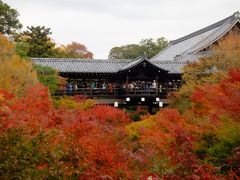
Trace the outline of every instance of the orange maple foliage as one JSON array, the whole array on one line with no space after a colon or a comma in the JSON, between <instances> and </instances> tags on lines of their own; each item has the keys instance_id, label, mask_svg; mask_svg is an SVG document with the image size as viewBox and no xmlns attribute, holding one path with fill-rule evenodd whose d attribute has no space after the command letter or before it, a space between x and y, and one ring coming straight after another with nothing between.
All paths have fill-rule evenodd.
<instances>
[{"instance_id":1,"label":"orange maple foliage","mask_svg":"<svg viewBox=\"0 0 240 180\"><path fill-rule=\"evenodd\" d=\"M49 139L47 146L43 146L40 150L43 154L50 150L55 150L62 146L61 151L64 158L57 160L62 171L64 177L71 177L76 173L80 175L81 173L81 178L88 177L98 178L109 177L115 178L126 177L132 177L128 165L129 160L124 152L124 146L116 140L120 138L119 133L124 130L124 125L128 124L129 120L125 113L121 110L106 106L97 106L89 110L75 109L66 109L62 108L58 109L54 108L50 99L48 89L42 85L39 84L28 89L27 96L22 98L16 98L2 90L1 94L0 110L1 114L0 121L1 122L0 129L1 135L6 134L13 129L22 129L22 134L26 134L25 141L29 141L43 133L53 133L53 137ZM40 161L36 164L37 170L42 171L47 169L51 170L52 166L48 161Z\"/></svg>"},{"instance_id":2,"label":"orange maple foliage","mask_svg":"<svg viewBox=\"0 0 240 180\"><path fill-rule=\"evenodd\" d=\"M112 107L98 105L88 109L70 108L55 108L50 98L48 89L40 84L29 87L25 97L17 97L5 91L0 90L0 146L3 150L0 154L0 177L9 177L18 176L22 178L33 177L29 171L33 173L35 178L44 179L52 177L87 179L146 179L150 178L161 179L218 179L224 177L239 177L238 134L234 128L239 127L240 81L240 70L232 70L227 77L217 84L198 86L196 91L191 95L192 107L182 115L175 109L166 108L153 116L147 116L144 120L137 122L131 122L125 112ZM208 148L215 148L213 152L218 152L216 147L223 146L225 166L227 170L221 168L210 158L213 154L198 154L197 151L206 149L204 143L209 134L219 139ZM230 143L231 151L226 147L225 140ZM80 97L76 97L71 100L83 101ZM224 171L225 175L218 175L219 171ZM227 116L231 120L225 121ZM224 146L220 145L222 140ZM214 163L205 163L209 161Z\"/></svg>"},{"instance_id":3,"label":"orange maple foliage","mask_svg":"<svg viewBox=\"0 0 240 180\"><path fill-rule=\"evenodd\" d=\"M218 84L214 85L207 85L199 86L196 91L192 94L191 98L193 103L193 111L198 115L202 115L209 116L213 118L219 118L223 115L227 115L231 117L233 119L237 121L239 121L240 115L240 71L238 70L231 70L228 75L229 77L223 80Z\"/></svg>"}]
</instances>

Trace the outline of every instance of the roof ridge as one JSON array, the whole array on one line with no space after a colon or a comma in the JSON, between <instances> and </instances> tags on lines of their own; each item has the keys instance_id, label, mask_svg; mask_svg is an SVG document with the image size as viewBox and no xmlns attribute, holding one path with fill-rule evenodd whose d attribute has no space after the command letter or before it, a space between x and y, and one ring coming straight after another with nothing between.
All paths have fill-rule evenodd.
<instances>
[{"instance_id":1,"label":"roof ridge","mask_svg":"<svg viewBox=\"0 0 240 180\"><path fill-rule=\"evenodd\" d=\"M187 61L183 61L169 60L165 60L163 61L154 61L151 63L155 64L153 63L160 64L168 63L171 64L181 64L190 62L186 60Z\"/></svg>"},{"instance_id":2,"label":"roof ridge","mask_svg":"<svg viewBox=\"0 0 240 180\"><path fill-rule=\"evenodd\" d=\"M236 12L235 14L234 12L234 18L232 18L226 21L220 28L215 31L215 33L219 33L219 35L215 38L213 39L209 42L207 44L203 45L196 49L195 47L197 47L200 43L200 45L206 41L210 36L212 36L213 33L212 33L201 41L196 44L189 49L188 52L184 52L180 55L183 56L186 54L191 53L195 53L199 52L205 48L210 47L208 46L214 43L220 39L236 25L236 23L240 21L240 13L238 18L238 16L235 16ZM221 31L221 30L226 27L222 26L226 24L228 24L227 28L222 32Z\"/></svg>"},{"instance_id":3,"label":"roof ridge","mask_svg":"<svg viewBox=\"0 0 240 180\"><path fill-rule=\"evenodd\" d=\"M45 61L69 61L69 62L73 61L77 62L75 61L82 62L100 62L121 63L131 62L134 60L128 59L115 59L117 60L109 59L90 59L74 58L31 58L32 60Z\"/></svg>"},{"instance_id":4,"label":"roof ridge","mask_svg":"<svg viewBox=\"0 0 240 180\"><path fill-rule=\"evenodd\" d=\"M201 49L203 49L209 46L209 44L211 44L218 40L219 39L225 34L227 33L225 32L235 24L233 20L232 22L229 21L233 19L227 19L218 29L207 36L200 41L198 42L188 49L180 54L181 57L182 55L182 57L187 54L191 53L195 53L199 51L201 51ZM202 44L214 34L218 33L219 32L220 32L219 36L214 39L210 42L204 45L201 45ZM221 33L220 30L222 30L223 27L224 29L224 25L228 23L231 23L231 26L227 28L224 32ZM197 49L195 48L199 46L200 44L201 46Z\"/></svg>"},{"instance_id":5,"label":"roof ridge","mask_svg":"<svg viewBox=\"0 0 240 180\"><path fill-rule=\"evenodd\" d=\"M220 35L207 44L206 45L194 50L195 51L191 51L194 53L198 52L204 49L205 48L206 48L210 45L214 43L220 39L225 35L236 25L239 20L240 19L232 19L231 18L232 22L227 21L226 23L230 23L229 27L226 28L228 29L224 29L226 30L222 32L219 30L223 30L221 29L225 27L222 27L217 30L217 31L219 34ZM207 38L206 38L202 40L203 41L198 43L201 43L203 42L206 41ZM210 36L209 34L208 38ZM191 50L194 48L190 49Z\"/></svg>"},{"instance_id":6,"label":"roof ridge","mask_svg":"<svg viewBox=\"0 0 240 180\"><path fill-rule=\"evenodd\" d=\"M132 61L131 61L123 66L123 67L120 68L119 71L126 69L124 68L128 69L132 67L137 64L141 63L143 61L147 59L143 58L138 58L140 59L136 59Z\"/></svg>"},{"instance_id":7,"label":"roof ridge","mask_svg":"<svg viewBox=\"0 0 240 180\"><path fill-rule=\"evenodd\" d=\"M140 59L136 59L136 60L129 63L125 65L118 70L118 72L121 72L129 69L143 62L144 61L146 61L153 66L157 68L159 68L156 64L155 62L151 62L146 56L140 56ZM165 71L169 71L170 70L162 69Z\"/></svg>"},{"instance_id":8,"label":"roof ridge","mask_svg":"<svg viewBox=\"0 0 240 180\"><path fill-rule=\"evenodd\" d=\"M175 40L169 42L171 43L168 44L173 45L183 41L187 39L189 39L195 36L203 33L210 30L220 26L224 24L227 20L235 17L235 12L234 14L217 22L206 27L201 29L189 34Z\"/></svg>"}]
</instances>

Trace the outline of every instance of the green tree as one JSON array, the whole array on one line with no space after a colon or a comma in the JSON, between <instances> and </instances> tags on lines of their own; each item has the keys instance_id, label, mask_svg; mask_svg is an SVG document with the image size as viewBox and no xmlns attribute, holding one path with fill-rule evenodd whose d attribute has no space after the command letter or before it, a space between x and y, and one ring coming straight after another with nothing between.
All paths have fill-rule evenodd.
<instances>
[{"instance_id":1,"label":"green tree","mask_svg":"<svg viewBox=\"0 0 240 180\"><path fill-rule=\"evenodd\" d=\"M58 72L54 69L50 67L47 67L39 65L35 65L33 66L37 73L37 75L39 82L40 82L49 88L50 93L54 94L60 87L61 86L60 81L61 81L61 77L58 76Z\"/></svg>"},{"instance_id":2,"label":"green tree","mask_svg":"<svg viewBox=\"0 0 240 180\"><path fill-rule=\"evenodd\" d=\"M163 37L158 38L155 42L152 38L148 39L142 39L144 40L140 41L140 45L143 53L144 51L145 53L148 58L150 58L154 56L158 53L164 48L168 45L168 41Z\"/></svg>"},{"instance_id":3,"label":"green tree","mask_svg":"<svg viewBox=\"0 0 240 180\"><path fill-rule=\"evenodd\" d=\"M142 55L146 55L149 58L153 57L155 55L168 45L168 41L163 37L159 37L155 42L152 38L146 39L142 39L139 44L130 44L118 47L115 47L111 49L108 57L111 59L132 59L138 57Z\"/></svg>"},{"instance_id":4,"label":"green tree","mask_svg":"<svg viewBox=\"0 0 240 180\"><path fill-rule=\"evenodd\" d=\"M55 44L51 39L49 36L52 34L50 30L50 28L45 28L45 26L35 26L37 27L32 26L30 27L26 27L29 28L20 35L28 37L23 41L29 44L29 50L26 54L30 57L49 57L53 56L53 49L55 45Z\"/></svg>"},{"instance_id":5,"label":"green tree","mask_svg":"<svg viewBox=\"0 0 240 180\"><path fill-rule=\"evenodd\" d=\"M130 44L123 46L119 47L115 47L110 50L109 58L112 59L132 59L137 57L141 55L142 55L141 47L139 45L135 44Z\"/></svg>"},{"instance_id":6,"label":"green tree","mask_svg":"<svg viewBox=\"0 0 240 180\"><path fill-rule=\"evenodd\" d=\"M0 0L0 32L3 34L12 34L17 30L22 28L22 24L20 23L18 18L19 14L17 11L18 10L13 9L8 5Z\"/></svg>"},{"instance_id":7,"label":"green tree","mask_svg":"<svg viewBox=\"0 0 240 180\"><path fill-rule=\"evenodd\" d=\"M29 51L30 45L26 42L17 42L15 46L15 50L18 55L23 58L27 58L28 53Z\"/></svg>"}]
</instances>

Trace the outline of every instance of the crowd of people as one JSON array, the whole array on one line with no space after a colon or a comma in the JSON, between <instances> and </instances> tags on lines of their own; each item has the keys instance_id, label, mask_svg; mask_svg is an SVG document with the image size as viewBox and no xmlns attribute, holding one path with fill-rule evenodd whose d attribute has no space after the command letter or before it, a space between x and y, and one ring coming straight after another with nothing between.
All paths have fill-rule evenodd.
<instances>
[{"instance_id":1,"label":"crowd of people","mask_svg":"<svg viewBox=\"0 0 240 180\"><path fill-rule=\"evenodd\" d=\"M138 80L136 81L130 82L128 85L128 89L133 90L146 90L155 89L157 88L157 84L155 80L153 82L147 81L142 81ZM125 86L126 88L126 83Z\"/></svg>"},{"instance_id":2,"label":"crowd of people","mask_svg":"<svg viewBox=\"0 0 240 180\"><path fill-rule=\"evenodd\" d=\"M158 88L160 92L163 89L177 89L180 85L181 87L181 83L180 81L176 81L161 83L157 83L156 80L150 81L144 81L138 80L136 81L131 81L128 83L113 83L109 82L109 83L102 81L104 82L81 82L71 83L71 82L67 84L66 89L67 92L72 92L77 91L81 89L90 89L94 90L98 89L107 90L111 92L112 91L115 89L126 89L131 91L132 90L155 90Z\"/></svg>"}]
</instances>

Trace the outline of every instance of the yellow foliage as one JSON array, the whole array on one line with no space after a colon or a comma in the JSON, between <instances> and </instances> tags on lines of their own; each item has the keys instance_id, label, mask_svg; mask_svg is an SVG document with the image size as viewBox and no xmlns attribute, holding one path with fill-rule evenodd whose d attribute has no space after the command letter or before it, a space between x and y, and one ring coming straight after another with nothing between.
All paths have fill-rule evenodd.
<instances>
[{"instance_id":1,"label":"yellow foliage","mask_svg":"<svg viewBox=\"0 0 240 180\"><path fill-rule=\"evenodd\" d=\"M211 51L213 52L212 56L203 58L198 61L193 63L189 65L184 68L184 72L183 79L187 84L190 89L196 85L198 84L209 83L213 83L217 82L227 75L228 71L232 69L239 69L240 67L240 33L238 32L231 32L218 42L218 44L213 47Z\"/></svg>"},{"instance_id":2,"label":"yellow foliage","mask_svg":"<svg viewBox=\"0 0 240 180\"><path fill-rule=\"evenodd\" d=\"M81 104L80 109L82 109L86 110L91 108L97 103L95 101L91 99L88 99L83 102L79 104Z\"/></svg>"},{"instance_id":3,"label":"yellow foliage","mask_svg":"<svg viewBox=\"0 0 240 180\"><path fill-rule=\"evenodd\" d=\"M179 90L174 98L174 102L171 106L178 108L182 112L190 106L191 106L189 99L189 97L192 93L195 90L196 86L207 83L207 84L211 84L219 82L222 78L226 77L230 69L240 69L240 31L232 31L223 38L216 44L208 48L212 53L212 55L208 57L203 58L184 67L184 72L182 77L185 84Z\"/></svg>"},{"instance_id":4,"label":"yellow foliage","mask_svg":"<svg viewBox=\"0 0 240 180\"><path fill-rule=\"evenodd\" d=\"M76 101L71 97L62 97L58 100L55 100L55 106L58 108L76 109L80 109L85 110L92 108L96 103L94 100L88 99L84 100L81 102Z\"/></svg>"},{"instance_id":5,"label":"yellow foliage","mask_svg":"<svg viewBox=\"0 0 240 180\"><path fill-rule=\"evenodd\" d=\"M155 124L154 121L154 116L150 116L149 119L141 120L143 121L134 122L130 124L127 127L126 125L126 130L131 139L138 139L141 134L145 129L149 129L150 128Z\"/></svg>"},{"instance_id":6,"label":"yellow foliage","mask_svg":"<svg viewBox=\"0 0 240 180\"><path fill-rule=\"evenodd\" d=\"M33 70L31 62L26 60L22 60L18 55L14 53L13 46L7 39L7 38L2 35L0 35L0 65L1 63L0 70L0 89L3 89L14 94L18 96L23 96L25 91L28 86L36 84L38 82L36 73Z\"/></svg>"},{"instance_id":7,"label":"yellow foliage","mask_svg":"<svg viewBox=\"0 0 240 180\"><path fill-rule=\"evenodd\" d=\"M4 37L0 32L0 59L2 60L8 58L12 55L14 54L14 49L13 44L10 43L6 37Z\"/></svg>"}]
</instances>

